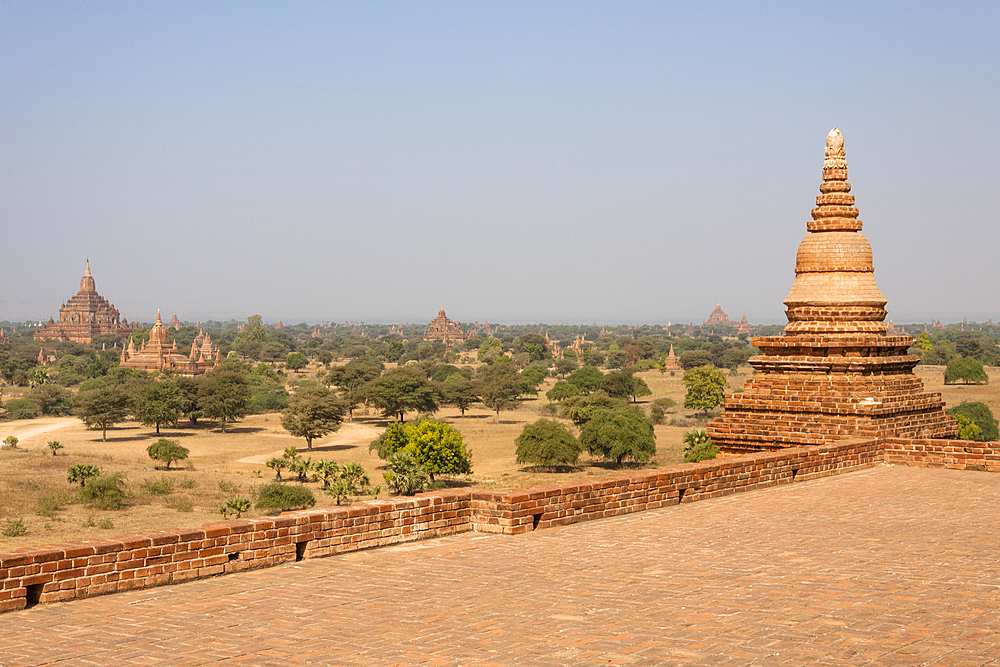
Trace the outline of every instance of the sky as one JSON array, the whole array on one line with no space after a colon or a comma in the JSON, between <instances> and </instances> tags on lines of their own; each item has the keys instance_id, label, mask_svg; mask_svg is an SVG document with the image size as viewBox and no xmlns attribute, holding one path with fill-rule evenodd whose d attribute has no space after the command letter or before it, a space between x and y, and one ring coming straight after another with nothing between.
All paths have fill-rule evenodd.
<instances>
[{"instance_id":1,"label":"sky","mask_svg":"<svg viewBox=\"0 0 1000 667\"><path fill-rule=\"evenodd\" d=\"M826 135L834 125L843 131L853 192L874 254L876 278L894 322L999 320L997 169L1000 92L1000 4L992 2L691 3L651 2L21 2L1 0L0 13L0 320L49 319L76 290L88 257L99 290L131 321L152 321L158 309L187 321L263 316L267 321L429 322L442 304L454 320L506 323L701 323L719 302L733 319L781 324L799 245L818 192Z\"/></svg>"}]
</instances>

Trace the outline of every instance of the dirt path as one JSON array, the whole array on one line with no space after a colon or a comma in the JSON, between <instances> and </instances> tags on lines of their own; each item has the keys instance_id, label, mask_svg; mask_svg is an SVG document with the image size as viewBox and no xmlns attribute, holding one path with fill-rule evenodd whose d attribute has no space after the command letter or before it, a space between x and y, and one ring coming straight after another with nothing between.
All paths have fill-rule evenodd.
<instances>
[{"instance_id":1,"label":"dirt path","mask_svg":"<svg viewBox=\"0 0 1000 667\"><path fill-rule=\"evenodd\" d=\"M14 435L20 440L19 444L35 436L67 427L79 423L78 417L52 417L36 419L13 421L4 425L3 432L8 435Z\"/></svg>"},{"instance_id":2,"label":"dirt path","mask_svg":"<svg viewBox=\"0 0 1000 667\"><path fill-rule=\"evenodd\" d=\"M302 440L296 446L302 454L321 453L325 450L330 450L347 446L366 445L380 435L383 429L368 424L354 423L347 423L342 425L340 429L327 439L321 442L315 440L312 450L306 449ZM279 457L283 454L284 450L237 459L237 463L263 464L272 457Z\"/></svg>"}]
</instances>

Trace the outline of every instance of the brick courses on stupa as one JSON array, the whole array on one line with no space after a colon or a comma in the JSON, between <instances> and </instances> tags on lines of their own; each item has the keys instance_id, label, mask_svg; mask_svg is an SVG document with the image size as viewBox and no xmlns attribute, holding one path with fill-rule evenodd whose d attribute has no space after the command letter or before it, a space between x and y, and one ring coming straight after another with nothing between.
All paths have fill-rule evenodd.
<instances>
[{"instance_id":1,"label":"brick courses on stupa","mask_svg":"<svg viewBox=\"0 0 1000 667\"><path fill-rule=\"evenodd\" d=\"M905 335L887 335L885 300L875 282L871 246L860 232L862 226L848 180L843 136L835 127L828 136L822 183L807 234L798 249L794 283L785 301L788 323L782 336L756 337L751 340L761 353L748 361L757 373L747 382L743 392L727 395L722 414L708 425L708 435L724 454L737 454L795 446L828 444L847 437L953 438L957 432L956 422L944 412L940 393L924 393L923 383L912 372L920 357L906 354L914 339Z\"/></svg>"}]
</instances>

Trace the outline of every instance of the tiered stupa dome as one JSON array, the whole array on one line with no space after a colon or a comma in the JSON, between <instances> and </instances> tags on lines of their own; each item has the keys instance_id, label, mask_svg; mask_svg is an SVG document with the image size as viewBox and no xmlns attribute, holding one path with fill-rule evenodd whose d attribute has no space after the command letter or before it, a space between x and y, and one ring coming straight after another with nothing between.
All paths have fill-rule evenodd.
<instances>
[{"instance_id":1,"label":"tiered stupa dome","mask_svg":"<svg viewBox=\"0 0 1000 667\"><path fill-rule=\"evenodd\" d=\"M820 195L797 254L794 282L785 302L788 322L782 336L753 338L753 343L762 353L749 360L756 373L742 392L729 395L722 414L708 425L709 437L727 454L831 443L848 437L952 437L956 432L955 422L944 413L940 394L923 393L923 384L912 372L920 357L906 354L914 339L906 335L887 335L885 300L875 281L871 246L860 232L862 225L848 181L843 135L835 128L828 134Z\"/></svg>"}]
</instances>

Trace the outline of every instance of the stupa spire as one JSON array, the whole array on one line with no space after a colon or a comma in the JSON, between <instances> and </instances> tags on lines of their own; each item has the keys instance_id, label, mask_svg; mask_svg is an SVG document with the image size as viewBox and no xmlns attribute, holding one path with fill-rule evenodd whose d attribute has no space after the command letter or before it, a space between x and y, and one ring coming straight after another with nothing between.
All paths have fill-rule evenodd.
<instances>
[{"instance_id":1,"label":"stupa spire","mask_svg":"<svg viewBox=\"0 0 1000 667\"><path fill-rule=\"evenodd\" d=\"M96 283L93 277L92 277L89 265L89 258L86 260L85 271L80 283L80 292L96 292Z\"/></svg>"},{"instance_id":2,"label":"stupa spire","mask_svg":"<svg viewBox=\"0 0 1000 667\"><path fill-rule=\"evenodd\" d=\"M785 334L806 333L886 333L887 327L884 322L886 300L875 283L871 245L860 232L862 225L847 176L847 167L843 134L835 127L827 136L820 191L807 228L808 233L801 243L797 253L794 283L785 301L789 323L785 329Z\"/></svg>"}]
</instances>

